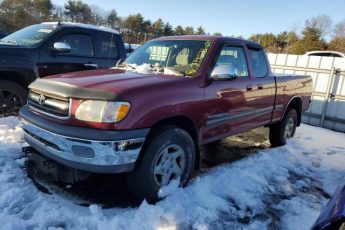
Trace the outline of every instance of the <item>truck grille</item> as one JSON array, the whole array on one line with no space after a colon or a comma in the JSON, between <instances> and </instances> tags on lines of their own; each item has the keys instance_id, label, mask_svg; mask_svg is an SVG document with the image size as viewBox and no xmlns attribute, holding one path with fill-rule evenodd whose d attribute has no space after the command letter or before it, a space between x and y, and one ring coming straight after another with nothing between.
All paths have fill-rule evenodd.
<instances>
[{"instance_id":1,"label":"truck grille","mask_svg":"<svg viewBox=\"0 0 345 230\"><path fill-rule=\"evenodd\" d=\"M43 114L49 116L60 119L68 119L70 116L70 107L71 103L70 99L66 98L63 98L55 96L40 92L30 91L29 95L28 96L28 103L29 107L35 111Z\"/></svg>"}]
</instances>

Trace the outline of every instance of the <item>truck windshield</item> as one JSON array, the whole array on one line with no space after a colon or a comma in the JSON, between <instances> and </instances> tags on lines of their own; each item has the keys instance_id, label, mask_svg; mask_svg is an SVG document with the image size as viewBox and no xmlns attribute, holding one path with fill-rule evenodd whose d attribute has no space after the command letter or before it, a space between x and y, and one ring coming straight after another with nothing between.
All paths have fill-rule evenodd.
<instances>
[{"instance_id":1,"label":"truck windshield","mask_svg":"<svg viewBox=\"0 0 345 230\"><path fill-rule=\"evenodd\" d=\"M160 73L194 77L196 76L203 62L212 43L211 41L189 40L156 40L154 41L150 41L146 43L133 52L120 67L124 67L128 70L132 70L138 72L156 72Z\"/></svg>"},{"instance_id":2,"label":"truck windshield","mask_svg":"<svg viewBox=\"0 0 345 230\"><path fill-rule=\"evenodd\" d=\"M31 47L35 46L46 38L47 38L49 34L55 30L56 26L57 25L38 24L37 25L33 25L22 29L0 40L2 42L11 44L15 45Z\"/></svg>"}]
</instances>

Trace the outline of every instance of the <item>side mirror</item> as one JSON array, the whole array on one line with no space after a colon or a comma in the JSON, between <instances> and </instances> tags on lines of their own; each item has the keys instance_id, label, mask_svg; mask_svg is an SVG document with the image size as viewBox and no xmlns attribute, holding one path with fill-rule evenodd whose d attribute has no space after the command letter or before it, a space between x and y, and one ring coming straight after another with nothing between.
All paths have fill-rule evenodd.
<instances>
[{"instance_id":1,"label":"side mirror","mask_svg":"<svg viewBox=\"0 0 345 230\"><path fill-rule=\"evenodd\" d=\"M53 49L52 50L56 53L69 53L71 51L71 47L68 43L60 42L55 42L53 46Z\"/></svg>"},{"instance_id":2,"label":"side mirror","mask_svg":"<svg viewBox=\"0 0 345 230\"><path fill-rule=\"evenodd\" d=\"M228 65L222 65L216 66L213 70L211 74L211 78L215 80L232 80L237 78L238 76L238 68L231 64Z\"/></svg>"}]
</instances>

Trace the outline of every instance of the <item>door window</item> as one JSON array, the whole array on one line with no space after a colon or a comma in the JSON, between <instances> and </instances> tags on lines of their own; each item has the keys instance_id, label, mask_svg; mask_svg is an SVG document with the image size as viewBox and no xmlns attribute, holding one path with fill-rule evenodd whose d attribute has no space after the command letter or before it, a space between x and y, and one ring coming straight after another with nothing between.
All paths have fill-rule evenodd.
<instances>
[{"instance_id":1,"label":"door window","mask_svg":"<svg viewBox=\"0 0 345 230\"><path fill-rule=\"evenodd\" d=\"M215 66L227 65L231 65L237 68L238 73L238 77L247 77L248 75L247 61L246 60L244 50L242 47L234 46L227 46L223 47L218 58Z\"/></svg>"},{"instance_id":2,"label":"door window","mask_svg":"<svg viewBox=\"0 0 345 230\"><path fill-rule=\"evenodd\" d=\"M263 49L251 48L249 48L249 52L251 61L253 68L254 76L258 78L267 76L268 72L268 67L266 57L264 53Z\"/></svg>"},{"instance_id":3,"label":"door window","mask_svg":"<svg viewBox=\"0 0 345 230\"><path fill-rule=\"evenodd\" d=\"M94 56L94 51L93 44L91 36L84 34L68 34L60 38L58 42L62 42L67 43L71 46L71 51L68 53L63 55L82 56Z\"/></svg>"}]
</instances>

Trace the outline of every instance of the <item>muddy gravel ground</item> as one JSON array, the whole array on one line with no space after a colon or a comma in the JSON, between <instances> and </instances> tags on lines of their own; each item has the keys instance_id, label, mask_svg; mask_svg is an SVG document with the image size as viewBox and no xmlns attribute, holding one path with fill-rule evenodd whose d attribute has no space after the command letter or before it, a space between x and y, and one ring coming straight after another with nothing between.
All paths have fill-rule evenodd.
<instances>
[{"instance_id":1,"label":"muddy gravel ground","mask_svg":"<svg viewBox=\"0 0 345 230\"><path fill-rule=\"evenodd\" d=\"M37 188L41 191L48 194L52 193L61 192L73 199L74 199L82 206L88 206L95 203L99 205L103 208L128 207L135 207L140 205L142 201L133 195L126 184L124 174L107 175L101 174L94 174L84 181L72 184L56 183L50 180L47 180L40 175L35 174L31 176ZM209 170L222 164L234 162L254 154L263 149L270 148L270 144L268 140L268 128L261 127L256 129L209 144L200 147L200 156L199 169L193 173L193 178Z\"/></svg>"}]
</instances>

